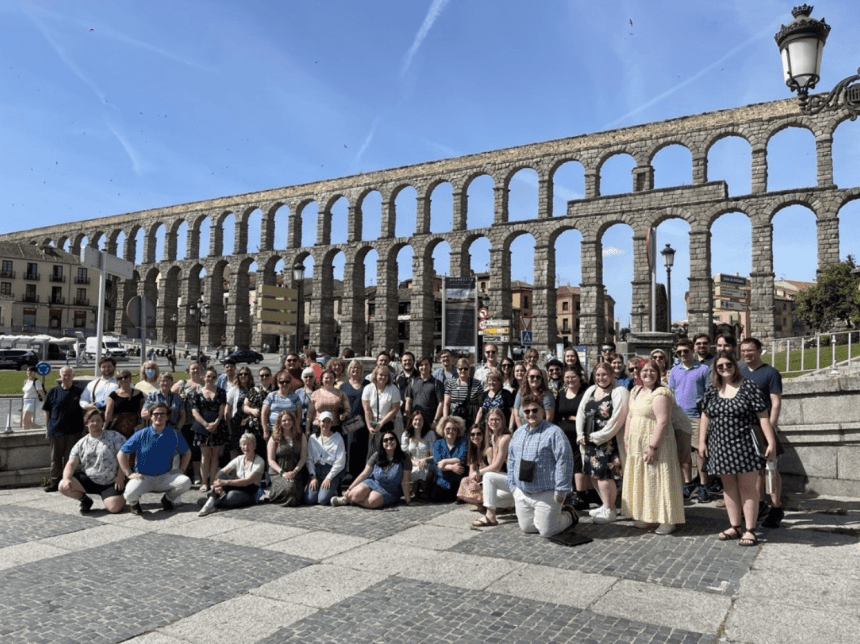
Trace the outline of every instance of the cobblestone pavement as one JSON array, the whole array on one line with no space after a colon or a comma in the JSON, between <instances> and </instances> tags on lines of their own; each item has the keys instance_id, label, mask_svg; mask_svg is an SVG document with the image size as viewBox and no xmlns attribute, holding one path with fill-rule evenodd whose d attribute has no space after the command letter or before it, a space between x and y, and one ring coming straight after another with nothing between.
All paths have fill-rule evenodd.
<instances>
[{"instance_id":1,"label":"cobblestone pavement","mask_svg":"<svg viewBox=\"0 0 860 644\"><path fill-rule=\"evenodd\" d=\"M593 539L591 543L569 548L520 532L513 516L504 514L499 528L471 529L478 514L458 505L410 505L382 511L323 507L286 508L261 506L197 517L201 494L189 491L175 512L162 512L157 494L143 497L144 516L106 514L97 499L92 513L82 517L74 500L32 489L0 490L0 633L3 642L132 642L136 644L322 642L645 642L710 643L855 642L860 626L855 600L860 592L860 500L795 499L783 528L761 532L762 544L752 549L715 539L726 523L725 512L712 504L687 506L687 523L668 537L634 529L628 521L595 526L585 517L575 529Z\"/></svg>"}]
</instances>

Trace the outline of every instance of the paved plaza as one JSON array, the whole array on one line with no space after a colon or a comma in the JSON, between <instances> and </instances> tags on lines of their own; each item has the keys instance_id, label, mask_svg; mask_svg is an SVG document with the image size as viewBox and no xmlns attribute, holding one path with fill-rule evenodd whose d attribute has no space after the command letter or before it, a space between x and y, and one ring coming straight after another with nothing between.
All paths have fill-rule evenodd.
<instances>
[{"instance_id":1,"label":"paved plaza","mask_svg":"<svg viewBox=\"0 0 860 644\"><path fill-rule=\"evenodd\" d=\"M860 500L792 496L783 529L762 530L762 544L752 549L716 540L716 533L727 525L725 512L712 504L687 506L687 524L668 537L634 529L629 521L595 526L585 517L575 530L594 541L572 548L520 533L513 515L502 515L499 528L471 529L478 514L461 505L412 505L377 511L323 507L281 508L264 505L197 518L202 495L191 490L174 513L162 512L158 494L143 497L144 516L106 514L97 500L90 515L80 516L76 501L35 488L0 491L0 642L11 643L132 642L136 644L330 642L618 642L727 643L856 642L860 631L860 548Z\"/></svg>"}]
</instances>

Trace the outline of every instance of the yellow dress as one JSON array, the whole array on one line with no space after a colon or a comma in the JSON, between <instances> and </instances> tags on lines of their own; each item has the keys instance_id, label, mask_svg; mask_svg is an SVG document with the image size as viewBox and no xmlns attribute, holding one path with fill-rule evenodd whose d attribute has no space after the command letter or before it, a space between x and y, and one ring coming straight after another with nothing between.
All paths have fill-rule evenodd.
<instances>
[{"instance_id":1,"label":"yellow dress","mask_svg":"<svg viewBox=\"0 0 860 644\"><path fill-rule=\"evenodd\" d=\"M637 386L631 393L629 404L632 416L624 470L621 511L623 515L642 522L665 524L681 524L685 523L682 484L682 477L677 452L677 445L671 425L667 428L666 434L658 451L658 460L650 466L645 461L645 451L651 440L656 422L653 406L654 399L661 394L667 396L674 402L673 394L667 387L661 386L649 393Z\"/></svg>"}]
</instances>

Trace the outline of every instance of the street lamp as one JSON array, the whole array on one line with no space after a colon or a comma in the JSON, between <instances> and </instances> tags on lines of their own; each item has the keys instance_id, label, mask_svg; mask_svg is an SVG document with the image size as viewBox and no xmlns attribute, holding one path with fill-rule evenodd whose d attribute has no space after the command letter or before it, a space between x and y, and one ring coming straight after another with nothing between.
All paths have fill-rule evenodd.
<instances>
[{"instance_id":1,"label":"street lamp","mask_svg":"<svg viewBox=\"0 0 860 644\"><path fill-rule=\"evenodd\" d=\"M176 355L176 345L178 333L178 318L175 312L174 314L171 315L170 320L173 324L174 328L173 341L173 354Z\"/></svg>"},{"instance_id":2,"label":"street lamp","mask_svg":"<svg viewBox=\"0 0 860 644\"><path fill-rule=\"evenodd\" d=\"M805 4L796 7L791 11L794 19L789 25L783 25L775 37L781 56L785 82L793 92L797 92L801 111L805 114L816 114L825 110L834 111L844 109L848 110L850 120L855 120L860 112L860 84L855 84L860 78L860 72L839 82L828 95L808 96L809 90L814 89L819 80L823 50L831 28L824 19L818 20L810 17L813 7Z\"/></svg>"},{"instance_id":3,"label":"street lamp","mask_svg":"<svg viewBox=\"0 0 860 644\"><path fill-rule=\"evenodd\" d=\"M206 324L210 310L209 304L204 302L201 297L196 306L192 304L190 309L190 313L197 322L198 326L197 361L201 360L201 347L202 329Z\"/></svg>"},{"instance_id":4,"label":"street lamp","mask_svg":"<svg viewBox=\"0 0 860 644\"><path fill-rule=\"evenodd\" d=\"M296 333L295 346L296 353L300 353L301 349L303 302L303 285L305 268L302 260L296 259L292 267L292 276L297 289Z\"/></svg>"},{"instance_id":5,"label":"street lamp","mask_svg":"<svg viewBox=\"0 0 860 644\"><path fill-rule=\"evenodd\" d=\"M661 252L667 273L667 321L668 331L671 332L672 328L672 324L671 320L672 316L671 309L671 269L674 263L675 250L667 243L665 247Z\"/></svg>"}]
</instances>

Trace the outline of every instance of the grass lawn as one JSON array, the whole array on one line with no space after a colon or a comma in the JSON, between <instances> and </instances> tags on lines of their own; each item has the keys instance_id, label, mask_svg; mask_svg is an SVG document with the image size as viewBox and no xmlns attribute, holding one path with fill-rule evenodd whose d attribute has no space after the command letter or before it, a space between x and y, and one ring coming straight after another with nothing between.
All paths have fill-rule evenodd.
<instances>
[{"instance_id":1,"label":"grass lawn","mask_svg":"<svg viewBox=\"0 0 860 644\"><path fill-rule=\"evenodd\" d=\"M0 370L0 395L18 394L22 394L22 387L26 378L26 371L22 371ZM55 385L59 376L59 369L54 369L44 380L45 388L50 389ZM184 378L188 378L188 374L184 372L173 372L174 381ZM80 373L85 373L87 377L92 377L92 369Z\"/></svg>"},{"instance_id":2,"label":"grass lawn","mask_svg":"<svg viewBox=\"0 0 860 644\"><path fill-rule=\"evenodd\" d=\"M786 352L779 352L774 355L766 354L762 356L762 361L775 367L786 377L790 378L802 375L816 369L816 347L801 351L792 348L789 359L789 369L786 371ZM830 345L822 344L820 356L820 369L830 366L832 362L832 350ZM836 363L848 360L848 345L836 345ZM851 349L852 359L860 358L860 343L852 343ZM803 356L803 371L801 371L801 356Z\"/></svg>"}]
</instances>

